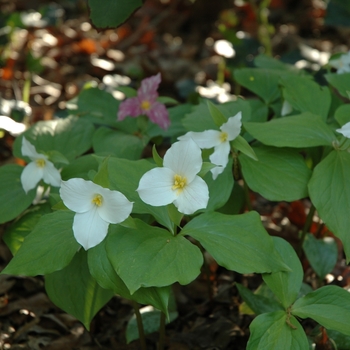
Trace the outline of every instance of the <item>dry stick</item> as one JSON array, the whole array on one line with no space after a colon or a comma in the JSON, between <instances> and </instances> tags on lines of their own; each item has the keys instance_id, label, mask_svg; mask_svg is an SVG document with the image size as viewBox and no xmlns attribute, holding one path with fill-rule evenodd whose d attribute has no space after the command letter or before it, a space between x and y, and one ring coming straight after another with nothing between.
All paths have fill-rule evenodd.
<instances>
[{"instance_id":1,"label":"dry stick","mask_svg":"<svg viewBox=\"0 0 350 350\"><path fill-rule=\"evenodd\" d=\"M305 222L301 235L297 249L297 254L298 252L299 258L301 256L303 244L306 236L307 232L309 232L313 219L314 214L316 209L314 205L312 203L312 206L311 206Z\"/></svg>"},{"instance_id":2,"label":"dry stick","mask_svg":"<svg viewBox=\"0 0 350 350\"><path fill-rule=\"evenodd\" d=\"M134 301L132 301L132 303L134 310L137 322L138 329L140 342L141 348L141 350L147 350L145 337L143 325L142 318L140 313L138 304Z\"/></svg>"},{"instance_id":3,"label":"dry stick","mask_svg":"<svg viewBox=\"0 0 350 350\"><path fill-rule=\"evenodd\" d=\"M160 318L159 335L159 339L158 350L162 350L164 349L165 331L165 313L161 312Z\"/></svg>"}]
</instances>

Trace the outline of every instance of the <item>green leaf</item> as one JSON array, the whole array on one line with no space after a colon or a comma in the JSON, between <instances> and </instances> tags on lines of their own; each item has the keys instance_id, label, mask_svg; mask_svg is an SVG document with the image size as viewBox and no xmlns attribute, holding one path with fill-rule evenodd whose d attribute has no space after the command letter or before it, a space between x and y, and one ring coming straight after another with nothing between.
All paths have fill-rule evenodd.
<instances>
[{"instance_id":1,"label":"green leaf","mask_svg":"<svg viewBox=\"0 0 350 350\"><path fill-rule=\"evenodd\" d=\"M168 315L168 306L170 291L170 286L157 288L156 287L142 288L138 289L135 293L131 295L130 292L125 284L115 271L107 256L106 247L106 240L103 240L100 244L88 250L88 260L89 270L91 274L102 288L113 290L117 294L126 299L133 300L141 304L151 305Z\"/></svg>"},{"instance_id":2,"label":"green leaf","mask_svg":"<svg viewBox=\"0 0 350 350\"><path fill-rule=\"evenodd\" d=\"M265 297L265 296L253 293L251 290L236 282L235 284L242 298L252 311L257 315L269 312L277 311L282 309L282 307L276 300L269 298Z\"/></svg>"},{"instance_id":3,"label":"green leaf","mask_svg":"<svg viewBox=\"0 0 350 350\"><path fill-rule=\"evenodd\" d=\"M181 235L188 235L198 240L205 249L211 254L218 264L230 270L236 271L240 273L254 273L275 272L289 269L275 250L272 239L265 230L262 225L259 214L253 211L248 213L240 215L225 215L217 212L205 213L194 218L181 230ZM263 246L260 242L264 242Z\"/></svg>"},{"instance_id":4,"label":"green leaf","mask_svg":"<svg viewBox=\"0 0 350 350\"><path fill-rule=\"evenodd\" d=\"M95 27L100 29L115 28L119 26L127 20L142 4L142 0L104 0L102 4L99 0L87 0L90 8L90 17Z\"/></svg>"},{"instance_id":5,"label":"green leaf","mask_svg":"<svg viewBox=\"0 0 350 350\"><path fill-rule=\"evenodd\" d=\"M244 154L254 160L258 160L258 159L254 151L254 150L249 144L242 136L238 135L238 137L232 141L230 142L231 146Z\"/></svg>"},{"instance_id":6,"label":"green leaf","mask_svg":"<svg viewBox=\"0 0 350 350\"><path fill-rule=\"evenodd\" d=\"M120 131L116 131L106 127L99 127L96 131L93 136L93 147L96 154L102 156L106 156L110 155L121 158L136 160L140 158L146 141L141 138L134 135L130 135Z\"/></svg>"},{"instance_id":7,"label":"green leaf","mask_svg":"<svg viewBox=\"0 0 350 350\"><path fill-rule=\"evenodd\" d=\"M137 96L137 90L134 89L134 88L127 86L120 86L116 87L116 90L123 92L125 94L126 98L129 98Z\"/></svg>"},{"instance_id":8,"label":"green leaf","mask_svg":"<svg viewBox=\"0 0 350 350\"><path fill-rule=\"evenodd\" d=\"M329 74L325 74L325 76L324 76L330 85L337 89L342 96L348 99L350 98L349 94L350 92L350 73L336 74L338 73L333 73Z\"/></svg>"},{"instance_id":9,"label":"green leaf","mask_svg":"<svg viewBox=\"0 0 350 350\"><path fill-rule=\"evenodd\" d=\"M180 103L175 99L170 97L164 96L159 96L157 99L158 102L165 104L171 104L176 105Z\"/></svg>"},{"instance_id":10,"label":"green leaf","mask_svg":"<svg viewBox=\"0 0 350 350\"><path fill-rule=\"evenodd\" d=\"M201 177L203 177L212 169L216 167L215 165L209 162L203 162L202 165L202 167L200 171L197 175Z\"/></svg>"},{"instance_id":11,"label":"green leaf","mask_svg":"<svg viewBox=\"0 0 350 350\"><path fill-rule=\"evenodd\" d=\"M307 234L303 245L303 249L308 260L311 266L318 276L322 279L329 273L332 271L336 264L338 256L338 250L336 241L331 237L326 237L322 239L317 239L311 234Z\"/></svg>"},{"instance_id":12,"label":"green leaf","mask_svg":"<svg viewBox=\"0 0 350 350\"><path fill-rule=\"evenodd\" d=\"M288 320L286 312L282 311L278 311L271 313L267 313L257 316L250 325L250 330L251 334L247 346L247 350L279 350L283 349L304 350L309 349L308 341L305 333L302 327L296 319L291 315Z\"/></svg>"},{"instance_id":13,"label":"green leaf","mask_svg":"<svg viewBox=\"0 0 350 350\"><path fill-rule=\"evenodd\" d=\"M207 105L208 107L212 118L217 127L219 127L223 124L227 122L227 119L222 113L213 103L208 100L207 103Z\"/></svg>"},{"instance_id":14,"label":"green leaf","mask_svg":"<svg viewBox=\"0 0 350 350\"><path fill-rule=\"evenodd\" d=\"M280 78L280 72L271 69L257 68L244 68L240 69L236 69L234 72L234 77L237 82L244 87L253 92L264 100L266 104L270 104L274 101L279 98L280 94L278 83Z\"/></svg>"},{"instance_id":15,"label":"green leaf","mask_svg":"<svg viewBox=\"0 0 350 350\"><path fill-rule=\"evenodd\" d=\"M293 315L303 318L311 318L326 328L334 330L350 336L350 320L349 316L350 310L350 293L338 286L329 285L320 288L313 292L297 300L292 307L291 311Z\"/></svg>"},{"instance_id":16,"label":"green leaf","mask_svg":"<svg viewBox=\"0 0 350 350\"><path fill-rule=\"evenodd\" d=\"M263 274L263 278L265 282L281 302L286 310L296 299L301 288L303 277L303 270L299 258L290 244L286 241L279 237L273 237L275 247L286 265L289 266L291 271L284 271L268 274Z\"/></svg>"},{"instance_id":17,"label":"green leaf","mask_svg":"<svg viewBox=\"0 0 350 350\"><path fill-rule=\"evenodd\" d=\"M328 87L322 87L308 77L293 75L281 78L281 82L284 87L283 92L284 99L290 103L295 110L302 112L308 112L321 117L324 122L327 118L331 103L331 95Z\"/></svg>"},{"instance_id":18,"label":"green leaf","mask_svg":"<svg viewBox=\"0 0 350 350\"><path fill-rule=\"evenodd\" d=\"M87 155L85 155L78 158L72 162L62 170L61 175L62 179L66 181L67 180L71 178L82 178L86 180L88 180L88 172L92 170L98 171L98 164L97 160L94 155L90 154Z\"/></svg>"},{"instance_id":19,"label":"green leaf","mask_svg":"<svg viewBox=\"0 0 350 350\"><path fill-rule=\"evenodd\" d=\"M23 242L26 236L30 234L30 233L38 222L42 215L47 214L51 212L50 203L45 203L33 207L9 226L6 230L2 238L10 250L13 255L15 255L19 249Z\"/></svg>"},{"instance_id":20,"label":"green leaf","mask_svg":"<svg viewBox=\"0 0 350 350\"><path fill-rule=\"evenodd\" d=\"M349 122L350 122L350 104L344 104L337 108L337 109L335 112L335 113L334 117L341 126Z\"/></svg>"},{"instance_id":21,"label":"green leaf","mask_svg":"<svg viewBox=\"0 0 350 350\"><path fill-rule=\"evenodd\" d=\"M266 198L273 201L294 201L308 196L308 182L311 176L311 171L307 166L302 156L294 150L288 149L282 149L263 146L254 148L253 149L259 161L254 160L243 154L239 155L243 176L246 182L251 189Z\"/></svg>"},{"instance_id":22,"label":"green leaf","mask_svg":"<svg viewBox=\"0 0 350 350\"><path fill-rule=\"evenodd\" d=\"M38 122L15 140L14 147L14 154L16 157L23 158L21 153L22 137L25 136L28 141L34 145L38 153L53 151L58 151L70 161L89 150L91 147L91 141L94 130L93 126L89 121L76 117L70 117L63 119Z\"/></svg>"},{"instance_id":23,"label":"green leaf","mask_svg":"<svg viewBox=\"0 0 350 350\"><path fill-rule=\"evenodd\" d=\"M158 153L155 145L153 145L152 149L152 153L153 159L156 164L158 167L162 167L163 165L163 160L159 155Z\"/></svg>"},{"instance_id":24,"label":"green leaf","mask_svg":"<svg viewBox=\"0 0 350 350\"><path fill-rule=\"evenodd\" d=\"M34 189L30 191L26 194L23 189L20 178L22 172L24 168L18 165L12 164L1 166L0 171L0 196L1 200L0 207L0 223L4 223L11 220L15 218L30 206L36 195L36 190Z\"/></svg>"},{"instance_id":25,"label":"green leaf","mask_svg":"<svg viewBox=\"0 0 350 350\"><path fill-rule=\"evenodd\" d=\"M350 336L347 336L339 332L338 332L331 330L327 330L327 334L329 338L333 340L336 344L337 346L337 350L346 350L350 349Z\"/></svg>"},{"instance_id":26,"label":"green leaf","mask_svg":"<svg viewBox=\"0 0 350 350\"><path fill-rule=\"evenodd\" d=\"M57 151L53 150L55 151L51 151L47 152L47 154L51 162L56 163L69 164L69 160L61 153Z\"/></svg>"},{"instance_id":27,"label":"green leaf","mask_svg":"<svg viewBox=\"0 0 350 350\"><path fill-rule=\"evenodd\" d=\"M109 161L109 157L108 157L104 159L100 165L98 171L94 177L93 180L93 182L105 188L109 188L110 186L109 176L108 167Z\"/></svg>"},{"instance_id":28,"label":"green leaf","mask_svg":"<svg viewBox=\"0 0 350 350\"><path fill-rule=\"evenodd\" d=\"M144 173L155 167L153 164L145 160L131 161L129 160L110 157L109 162L109 172L111 188L113 190L117 190L123 193L128 199L130 201L134 202L133 209L133 213L143 214L147 213L155 217L158 222L166 227L171 231L173 230L173 224L168 215L168 212L166 206L159 207L155 207L145 204L140 198L136 190L138 187L139 182Z\"/></svg>"},{"instance_id":29,"label":"green leaf","mask_svg":"<svg viewBox=\"0 0 350 350\"><path fill-rule=\"evenodd\" d=\"M334 234L342 240L348 263L350 259L350 246L349 223L348 217L350 209L350 185L348 187L350 175L350 153L343 151L333 151L327 155L315 168L309 184L309 191L312 202L316 208L320 217Z\"/></svg>"},{"instance_id":30,"label":"green leaf","mask_svg":"<svg viewBox=\"0 0 350 350\"><path fill-rule=\"evenodd\" d=\"M258 123L248 122L244 123L244 127L252 136L266 145L281 147L291 147L300 148L318 146L331 146L333 141L336 139L332 131L326 123L319 116L306 112L299 115L275 119L265 123Z\"/></svg>"},{"instance_id":31,"label":"green leaf","mask_svg":"<svg viewBox=\"0 0 350 350\"><path fill-rule=\"evenodd\" d=\"M73 257L76 253L80 246L77 242L74 237L72 228L74 213L67 211L57 211L41 217L38 223L33 230L25 239L19 250L10 262L2 272L4 274L22 275L29 276L44 275L62 269L69 264Z\"/></svg>"},{"instance_id":32,"label":"green leaf","mask_svg":"<svg viewBox=\"0 0 350 350\"><path fill-rule=\"evenodd\" d=\"M104 289L98 285L94 278L90 275L87 263L87 254L83 249L75 256L69 265L62 270L53 273L45 277L45 286L47 294L53 303L82 322L87 329L89 330L91 320L100 309L110 300L113 295L113 291Z\"/></svg>"},{"instance_id":33,"label":"green leaf","mask_svg":"<svg viewBox=\"0 0 350 350\"><path fill-rule=\"evenodd\" d=\"M111 231L107 237L107 251L108 257L117 273L122 279L132 294L141 287L162 287L171 285L176 282L184 285L189 283L195 279L199 274L203 262L203 258L199 248L180 235L174 236L164 229L150 226L139 220L135 220L137 223L137 229L130 229L117 225L111 225Z\"/></svg>"}]
</instances>

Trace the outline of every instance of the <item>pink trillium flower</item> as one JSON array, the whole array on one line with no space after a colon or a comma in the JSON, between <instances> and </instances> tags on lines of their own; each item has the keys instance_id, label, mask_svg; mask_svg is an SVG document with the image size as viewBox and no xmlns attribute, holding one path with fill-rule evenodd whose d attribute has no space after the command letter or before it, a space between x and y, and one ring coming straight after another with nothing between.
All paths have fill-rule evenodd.
<instances>
[{"instance_id":1,"label":"pink trillium flower","mask_svg":"<svg viewBox=\"0 0 350 350\"><path fill-rule=\"evenodd\" d=\"M158 124L161 128L166 129L169 127L170 123L169 115L165 105L157 101L158 95L157 89L161 81L160 72L156 75L142 80L141 85L137 92L137 96L135 97L129 98L122 102L120 105L118 113L118 120L120 121L124 119L128 116L135 117L142 115L146 115L153 123Z\"/></svg>"}]
</instances>

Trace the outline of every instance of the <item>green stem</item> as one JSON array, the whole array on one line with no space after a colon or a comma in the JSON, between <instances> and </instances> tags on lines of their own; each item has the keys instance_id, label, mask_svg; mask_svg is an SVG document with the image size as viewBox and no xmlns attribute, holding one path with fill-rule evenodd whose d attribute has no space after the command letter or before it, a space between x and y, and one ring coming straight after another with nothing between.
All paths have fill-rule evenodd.
<instances>
[{"instance_id":1,"label":"green stem","mask_svg":"<svg viewBox=\"0 0 350 350\"><path fill-rule=\"evenodd\" d=\"M165 331L165 319L166 317L164 313L162 311L160 317L159 335L159 339L158 350L162 350L164 349Z\"/></svg>"},{"instance_id":2,"label":"green stem","mask_svg":"<svg viewBox=\"0 0 350 350\"><path fill-rule=\"evenodd\" d=\"M143 325L142 318L140 313L138 304L134 301L132 301L132 303L134 310L137 322L138 329L140 342L141 350L147 350L145 336Z\"/></svg>"},{"instance_id":3,"label":"green stem","mask_svg":"<svg viewBox=\"0 0 350 350\"><path fill-rule=\"evenodd\" d=\"M312 204L311 206L305 222L301 235L297 249L297 252L300 257L301 255L303 245L307 232L309 232L312 224L314 214L316 210L315 206Z\"/></svg>"}]
</instances>

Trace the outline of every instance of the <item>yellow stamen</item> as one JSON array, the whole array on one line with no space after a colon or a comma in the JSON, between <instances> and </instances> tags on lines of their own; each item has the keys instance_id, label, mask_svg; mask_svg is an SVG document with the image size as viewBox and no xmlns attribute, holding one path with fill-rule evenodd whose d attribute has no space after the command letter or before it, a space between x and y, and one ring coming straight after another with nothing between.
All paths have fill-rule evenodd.
<instances>
[{"instance_id":1,"label":"yellow stamen","mask_svg":"<svg viewBox=\"0 0 350 350\"><path fill-rule=\"evenodd\" d=\"M46 160L42 158L41 158L39 159L38 159L35 161L37 166L41 168L45 167L46 164Z\"/></svg>"},{"instance_id":2,"label":"yellow stamen","mask_svg":"<svg viewBox=\"0 0 350 350\"><path fill-rule=\"evenodd\" d=\"M228 137L228 134L225 132L221 132L220 135L220 141L222 142L226 142Z\"/></svg>"},{"instance_id":3,"label":"yellow stamen","mask_svg":"<svg viewBox=\"0 0 350 350\"><path fill-rule=\"evenodd\" d=\"M93 203L97 206L101 206L103 202L103 198L102 195L98 194L95 194L92 200L92 204Z\"/></svg>"},{"instance_id":4,"label":"yellow stamen","mask_svg":"<svg viewBox=\"0 0 350 350\"><path fill-rule=\"evenodd\" d=\"M187 178L177 174L175 175L174 176L174 183L172 187L173 190L177 190L178 194L182 192L187 183Z\"/></svg>"},{"instance_id":5,"label":"yellow stamen","mask_svg":"<svg viewBox=\"0 0 350 350\"><path fill-rule=\"evenodd\" d=\"M144 110L149 110L151 106L150 102L146 100L145 100L143 101L142 101L141 105L141 109Z\"/></svg>"}]
</instances>

